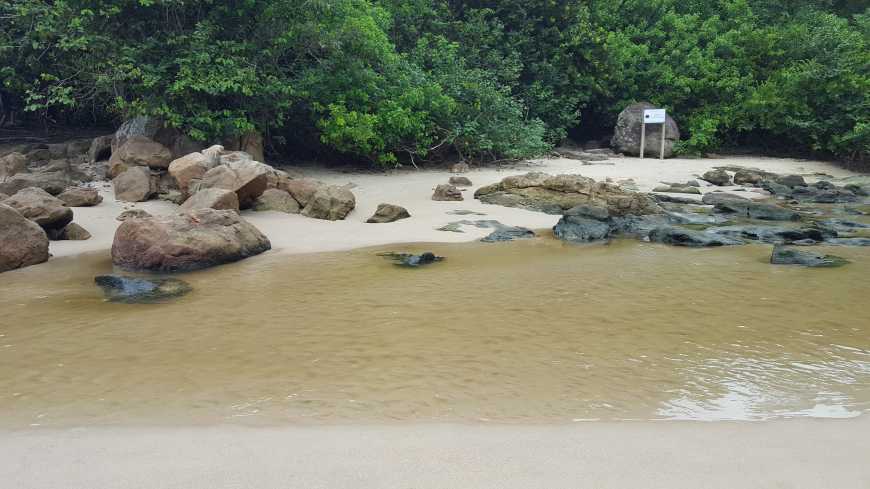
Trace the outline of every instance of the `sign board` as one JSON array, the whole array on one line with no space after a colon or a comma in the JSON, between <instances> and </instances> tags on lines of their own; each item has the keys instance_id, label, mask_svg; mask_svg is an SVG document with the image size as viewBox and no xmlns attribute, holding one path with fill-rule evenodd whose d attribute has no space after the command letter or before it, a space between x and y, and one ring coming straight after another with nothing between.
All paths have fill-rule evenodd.
<instances>
[{"instance_id":1,"label":"sign board","mask_svg":"<svg viewBox=\"0 0 870 489\"><path fill-rule=\"evenodd\" d=\"M644 109L644 123L666 123L666 109Z\"/></svg>"}]
</instances>

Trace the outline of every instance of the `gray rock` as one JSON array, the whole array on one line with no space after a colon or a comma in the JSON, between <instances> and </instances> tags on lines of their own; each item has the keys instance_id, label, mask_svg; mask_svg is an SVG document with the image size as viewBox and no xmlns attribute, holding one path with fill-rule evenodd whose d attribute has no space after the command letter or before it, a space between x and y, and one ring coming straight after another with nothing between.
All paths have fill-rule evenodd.
<instances>
[{"instance_id":1,"label":"gray rock","mask_svg":"<svg viewBox=\"0 0 870 489\"><path fill-rule=\"evenodd\" d=\"M384 252L377 255L392 260L398 266L409 267L413 268L438 262L444 260L444 257L438 256L431 252L425 252L419 255L415 255L406 253Z\"/></svg>"},{"instance_id":2,"label":"gray rock","mask_svg":"<svg viewBox=\"0 0 870 489\"><path fill-rule=\"evenodd\" d=\"M355 197L353 193L345 187L333 186L326 186L319 189L311 198L301 212L301 214L307 217L329 220L343 220L355 207Z\"/></svg>"},{"instance_id":3,"label":"gray rock","mask_svg":"<svg viewBox=\"0 0 870 489\"><path fill-rule=\"evenodd\" d=\"M799 175L781 175L774 177L774 181L779 184L788 187L794 187L805 186L807 185L803 177Z\"/></svg>"},{"instance_id":4,"label":"gray rock","mask_svg":"<svg viewBox=\"0 0 870 489\"><path fill-rule=\"evenodd\" d=\"M3 181L0 178L0 192L11 195L25 188L35 187L40 188L52 195L57 195L70 186L71 180L66 172L62 171L45 171L41 170L30 173L19 173Z\"/></svg>"},{"instance_id":5,"label":"gray rock","mask_svg":"<svg viewBox=\"0 0 870 489\"><path fill-rule=\"evenodd\" d=\"M56 197L64 202L65 202L68 207L89 207L97 205L102 202L103 198L95 188L87 187L69 187Z\"/></svg>"},{"instance_id":6,"label":"gray rock","mask_svg":"<svg viewBox=\"0 0 870 489\"><path fill-rule=\"evenodd\" d=\"M658 108L647 102L639 102L628 106L619 114L611 144L616 152L634 155L640 155L641 128L643 120L643 110L648 109ZM653 124L646 127L646 137L645 156L659 156L661 142L661 124ZM680 137L679 129L673 118L668 114L666 121L665 157L673 157L673 147Z\"/></svg>"},{"instance_id":7,"label":"gray rock","mask_svg":"<svg viewBox=\"0 0 870 489\"><path fill-rule=\"evenodd\" d=\"M469 178L462 176L451 176L449 179L449 184L456 186L469 187L473 185L471 180Z\"/></svg>"},{"instance_id":8,"label":"gray rock","mask_svg":"<svg viewBox=\"0 0 870 489\"><path fill-rule=\"evenodd\" d=\"M703 204L712 205L716 205L721 203L738 202L750 202L750 199L738 195L722 192L713 192L704 194L701 200Z\"/></svg>"},{"instance_id":9,"label":"gray rock","mask_svg":"<svg viewBox=\"0 0 870 489\"><path fill-rule=\"evenodd\" d=\"M736 185L758 185L764 180L764 176L760 173L755 171L745 169L741 169L736 171L733 177L733 183Z\"/></svg>"},{"instance_id":10,"label":"gray rock","mask_svg":"<svg viewBox=\"0 0 870 489\"><path fill-rule=\"evenodd\" d=\"M107 300L111 302L126 303L157 303L185 295L192 290L191 286L185 282L174 278L154 279L149 278L129 277L114 275L104 275L95 277L95 282L103 291Z\"/></svg>"},{"instance_id":11,"label":"gray rock","mask_svg":"<svg viewBox=\"0 0 870 489\"><path fill-rule=\"evenodd\" d=\"M696 231L670 226L662 226L654 229L650 232L649 237L650 241L662 243L676 246L697 247L714 247L730 245L740 245L745 243L741 240L700 231Z\"/></svg>"},{"instance_id":12,"label":"gray rock","mask_svg":"<svg viewBox=\"0 0 870 489\"><path fill-rule=\"evenodd\" d=\"M17 152L13 152L0 157L0 181L19 173L25 172L27 168L27 158L22 154Z\"/></svg>"},{"instance_id":13,"label":"gray rock","mask_svg":"<svg viewBox=\"0 0 870 489\"><path fill-rule=\"evenodd\" d=\"M720 212L730 213L735 215L754 219L778 221L796 221L800 220L800 216L797 212L775 205L748 201L744 202L736 201L728 201L715 203L715 209Z\"/></svg>"},{"instance_id":14,"label":"gray rock","mask_svg":"<svg viewBox=\"0 0 870 489\"><path fill-rule=\"evenodd\" d=\"M716 169L705 172L701 178L706 181L714 185L719 186L726 186L731 184L731 178L729 174L723 169Z\"/></svg>"},{"instance_id":15,"label":"gray rock","mask_svg":"<svg viewBox=\"0 0 870 489\"><path fill-rule=\"evenodd\" d=\"M685 185L670 185L666 185L655 187L652 192L672 193L695 194L700 195L701 191L697 187Z\"/></svg>"},{"instance_id":16,"label":"gray rock","mask_svg":"<svg viewBox=\"0 0 870 489\"><path fill-rule=\"evenodd\" d=\"M370 223L388 223L407 218L411 216L404 207L386 203L382 203L378 205L376 212L365 222Z\"/></svg>"},{"instance_id":17,"label":"gray rock","mask_svg":"<svg viewBox=\"0 0 870 489\"><path fill-rule=\"evenodd\" d=\"M822 242L837 236L835 232L814 228L792 228L776 226L742 225L709 228L706 232L738 239L744 239L774 244L783 243L795 243L800 242L805 244Z\"/></svg>"},{"instance_id":18,"label":"gray rock","mask_svg":"<svg viewBox=\"0 0 870 489\"><path fill-rule=\"evenodd\" d=\"M611 228L609 224L600 220L579 215L564 215L553 228L554 236L561 240L570 242L579 243L603 240L609 238L611 233Z\"/></svg>"},{"instance_id":19,"label":"gray rock","mask_svg":"<svg viewBox=\"0 0 870 489\"><path fill-rule=\"evenodd\" d=\"M696 204L701 201L697 199L677 196L661 194L649 194L652 198L658 202L668 203L685 204Z\"/></svg>"},{"instance_id":20,"label":"gray rock","mask_svg":"<svg viewBox=\"0 0 870 489\"><path fill-rule=\"evenodd\" d=\"M776 245L771 253L770 264L799 265L810 267L838 267L849 263L849 261L834 255L823 255L780 245Z\"/></svg>"}]
</instances>

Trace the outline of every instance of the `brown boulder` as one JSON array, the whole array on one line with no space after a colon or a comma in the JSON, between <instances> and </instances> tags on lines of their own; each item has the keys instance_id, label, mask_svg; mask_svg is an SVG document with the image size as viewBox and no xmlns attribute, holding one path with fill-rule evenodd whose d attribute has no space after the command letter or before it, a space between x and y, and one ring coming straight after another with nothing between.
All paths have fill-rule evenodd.
<instances>
[{"instance_id":1,"label":"brown boulder","mask_svg":"<svg viewBox=\"0 0 870 489\"><path fill-rule=\"evenodd\" d=\"M171 151L167 147L144 136L132 136L125 141L112 156L112 160L116 160L128 166L145 166L154 169L167 169L173 159Z\"/></svg>"},{"instance_id":2,"label":"brown boulder","mask_svg":"<svg viewBox=\"0 0 870 489\"><path fill-rule=\"evenodd\" d=\"M219 210L228 210L239 211L239 203L236 193L230 190L215 188L211 188L198 191L184 202L179 209L183 211L209 208Z\"/></svg>"},{"instance_id":3,"label":"brown boulder","mask_svg":"<svg viewBox=\"0 0 870 489\"><path fill-rule=\"evenodd\" d=\"M199 152L194 152L172 161L168 167L169 173L175 179L179 189L183 194L187 195L192 180L197 180L202 178L208 170L214 166L206 156Z\"/></svg>"},{"instance_id":4,"label":"brown boulder","mask_svg":"<svg viewBox=\"0 0 870 489\"><path fill-rule=\"evenodd\" d=\"M411 217L410 216L409 212L403 207L391 204L383 203L378 205L376 212L365 222L370 223L387 223Z\"/></svg>"},{"instance_id":5,"label":"brown boulder","mask_svg":"<svg viewBox=\"0 0 870 489\"><path fill-rule=\"evenodd\" d=\"M336 186L325 186L317 191L310 199L302 211L301 214L307 217L330 220L340 220L345 218L355 207L355 196L347 188Z\"/></svg>"},{"instance_id":6,"label":"brown boulder","mask_svg":"<svg viewBox=\"0 0 870 489\"><path fill-rule=\"evenodd\" d=\"M435 201L460 201L464 200L462 194L455 186L447 184L440 184L435 189L431 199Z\"/></svg>"},{"instance_id":7,"label":"brown boulder","mask_svg":"<svg viewBox=\"0 0 870 489\"><path fill-rule=\"evenodd\" d=\"M90 233L77 223L72 222L60 229L50 230L46 232L50 240L86 240L92 237Z\"/></svg>"},{"instance_id":8,"label":"brown boulder","mask_svg":"<svg viewBox=\"0 0 870 489\"><path fill-rule=\"evenodd\" d=\"M308 203L318 190L327 186L322 182L305 178L298 179L286 180L279 183L279 188L286 191L303 207Z\"/></svg>"},{"instance_id":9,"label":"brown boulder","mask_svg":"<svg viewBox=\"0 0 870 489\"><path fill-rule=\"evenodd\" d=\"M150 172L146 167L133 167L128 169L116 177L112 181L115 192L115 196L118 200L130 202L139 202L148 200L155 192Z\"/></svg>"},{"instance_id":10,"label":"brown boulder","mask_svg":"<svg viewBox=\"0 0 870 489\"><path fill-rule=\"evenodd\" d=\"M49 241L45 232L40 226L23 216L11 206L0 204L0 251L0 272L6 271L44 262L49 259Z\"/></svg>"},{"instance_id":11,"label":"brown boulder","mask_svg":"<svg viewBox=\"0 0 870 489\"><path fill-rule=\"evenodd\" d=\"M203 176L198 189L213 188L220 188L236 192L241 208L250 208L254 202L267 188L268 175L273 169L265 164L248 160L230 161L225 163L223 155L221 158L222 164L207 171Z\"/></svg>"},{"instance_id":12,"label":"brown boulder","mask_svg":"<svg viewBox=\"0 0 870 489\"><path fill-rule=\"evenodd\" d=\"M469 187L473 185L471 180L469 178L462 176L452 176L449 180L449 184L456 186Z\"/></svg>"},{"instance_id":13,"label":"brown boulder","mask_svg":"<svg viewBox=\"0 0 870 489\"><path fill-rule=\"evenodd\" d=\"M255 201L254 210L259 211L276 211L295 214L299 213L301 209L299 204L287 191L275 188L268 189Z\"/></svg>"},{"instance_id":14,"label":"brown boulder","mask_svg":"<svg viewBox=\"0 0 870 489\"><path fill-rule=\"evenodd\" d=\"M22 189L33 187L40 188L53 195L59 194L71 184L70 179L66 172L62 171L49 171L42 170L32 173L20 173L8 178L4 181L0 180L0 192L6 193L11 195Z\"/></svg>"},{"instance_id":15,"label":"brown boulder","mask_svg":"<svg viewBox=\"0 0 870 489\"><path fill-rule=\"evenodd\" d=\"M97 189L89 187L70 187L57 196L61 200L69 207L87 207L94 206L102 202L103 198L99 193Z\"/></svg>"},{"instance_id":16,"label":"brown boulder","mask_svg":"<svg viewBox=\"0 0 870 489\"><path fill-rule=\"evenodd\" d=\"M44 229L61 229L73 220L73 211L62 201L39 188L30 187L19 191L2 202L13 208L24 217L33 221Z\"/></svg>"},{"instance_id":17,"label":"brown boulder","mask_svg":"<svg viewBox=\"0 0 870 489\"><path fill-rule=\"evenodd\" d=\"M0 179L4 179L19 173L25 172L27 168L27 159L25 155L17 152L12 152L0 158Z\"/></svg>"},{"instance_id":18,"label":"brown boulder","mask_svg":"<svg viewBox=\"0 0 870 489\"><path fill-rule=\"evenodd\" d=\"M200 209L168 216L128 219L121 224L116 231L112 248L112 258L114 264L127 269L172 272L195 270L235 261L261 253L271 248L269 240L252 225L240 217L238 213L227 210Z\"/></svg>"},{"instance_id":19,"label":"brown boulder","mask_svg":"<svg viewBox=\"0 0 870 489\"><path fill-rule=\"evenodd\" d=\"M608 182L599 182L581 175L562 175L552 176L542 173L533 172L523 175L507 177L500 182L480 188L475 193L475 197L485 203L530 209L551 214L560 214L581 204L589 204L606 208L612 216L657 214L663 212L653 198L646 194L623 189L618 185Z\"/></svg>"}]
</instances>

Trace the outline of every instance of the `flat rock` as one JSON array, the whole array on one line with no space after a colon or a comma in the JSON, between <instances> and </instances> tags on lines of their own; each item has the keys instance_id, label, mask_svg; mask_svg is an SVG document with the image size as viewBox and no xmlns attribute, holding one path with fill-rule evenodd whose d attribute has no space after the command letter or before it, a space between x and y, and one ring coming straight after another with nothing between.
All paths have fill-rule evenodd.
<instances>
[{"instance_id":1,"label":"flat rock","mask_svg":"<svg viewBox=\"0 0 870 489\"><path fill-rule=\"evenodd\" d=\"M693 186L685 185L665 185L661 186L658 186L653 189L653 192L668 193L672 193L695 194L700 195L701 191L697 187Z\"/></svg>"},{"instance_id":2,"label":"flat rock","mask_svg":"<svg viewBox=\"0 0 870 489\"><path fill-rule=\"evenodd\" d=\"M0 272L11 270L44 262L49 259L49 241L45 232L39 225L23 216L11 206L0 203L0 250Z\"/></svg>"},{"instance_id":3,"label":"flat rock","mask_svg":"<svg viewBox=\"0 0 870 489\"><path fill-rule=\"evenodd\" d=\"M95 283L102 289L107 300L111 302L126 303L157 303L185 295L192 290L191 286L182 280L171 278L151 278L129 277L114 275L103 275L95 277Z\"/></svg>"},{"instance_id":4,"label":"flat rock","mask_svg":"<svg viewBox=\"0 0 870 489\"><path fill-rule=\"evenodd\" d=\"M271 243L258 229L240 217L238 213L228 210L198 209L167 216L127 219L117 228L112 247L112 259L114 264L126 269L173 272L194 270L236 261L261 253L271 248Z\"/></svg>"},{"instance_id":5,"label":"flat rock","mask_svg":"<svg viewBox=\"0 0 870 489\"><path fill-rule=\"evenodd\" d=\"M741 201L731 200L729 201L721 201L715 204L715 210L721 212L733 214L737 216L755 219L777 221L797 221L801 219L800 214L792 210L771 204L748 201L743 202Z\"/></svg>"},{"instance_id":6,"label":"flat rock","mask_svg":"<svg viewBox=\"0 0 870 489\"><path fill-rule=\"evenodd\" d=\"M825 255L780 245L776 245L771 253L770 264L793 265L801 265L809 267L838 267L849 263L848 260L832 255Z\"/></svg>"},{"instance_id":7,"label":"flat rock","mask_svg":"<svg viewBox=\"0 0 870 489\"><path fill-rule=\"evenodd\" d=\"M97 189L89 187L69 187L56 197L61 200L69 207L89 207L97 205L102 202L103 198L99 193Z\"/></svg>"},{"instance_id":8,"label":"flat rock","mask_svg":"<svg viewBox=\"0 0 870 489\"><path fill-rule=\"evenodd\" d=\"M409 212L403 207L396 205L386 203L382 203L378 205L376 212L365 222L370 223L387 223L411 217L410 216Z\"/></svg>"},{"instance_id":9,"label":"flat rock","mask_svg":"<svg viewBox=\"0 0 870 489\"><path fill-rule=\"evenodd\" d=\"M653 229L649 234L650 241L678 246L695 247L713 247L745 244L741 240L700 231L696 231L672 226L663 226Z\"/></svg>"}]
</instances>

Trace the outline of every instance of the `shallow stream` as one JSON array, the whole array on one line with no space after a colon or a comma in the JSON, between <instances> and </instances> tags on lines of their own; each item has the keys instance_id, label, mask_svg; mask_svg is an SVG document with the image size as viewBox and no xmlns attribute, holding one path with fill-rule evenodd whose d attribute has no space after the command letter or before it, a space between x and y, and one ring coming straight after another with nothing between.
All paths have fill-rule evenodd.
<instances>
[{"instance_id":1,"label":"shallow stream","mask_svg":"<svg viewBox=\"0 0 870 489\"><path fill-rule=\"evenodd\" d=\"M565 422L599 419L763 419L798 416L850 417L870 410L870 248L826 248L854 262L837 270L768 265L771 247L757 245L712 249L683 249L628 240L605 245L571 246L546 237L503 244L399 245L340 253L289 255L272 252L238 263L180 276L194 287L190 294L165 304L121 304L106 302L92 277L113 271L106 253L64 260L0 275L0 427L112 424L239 423L250 424L417 421ZM428 250L447 257L445 261L416 269L397 268L376 252Z\"/></svg>"}]
</instances>

